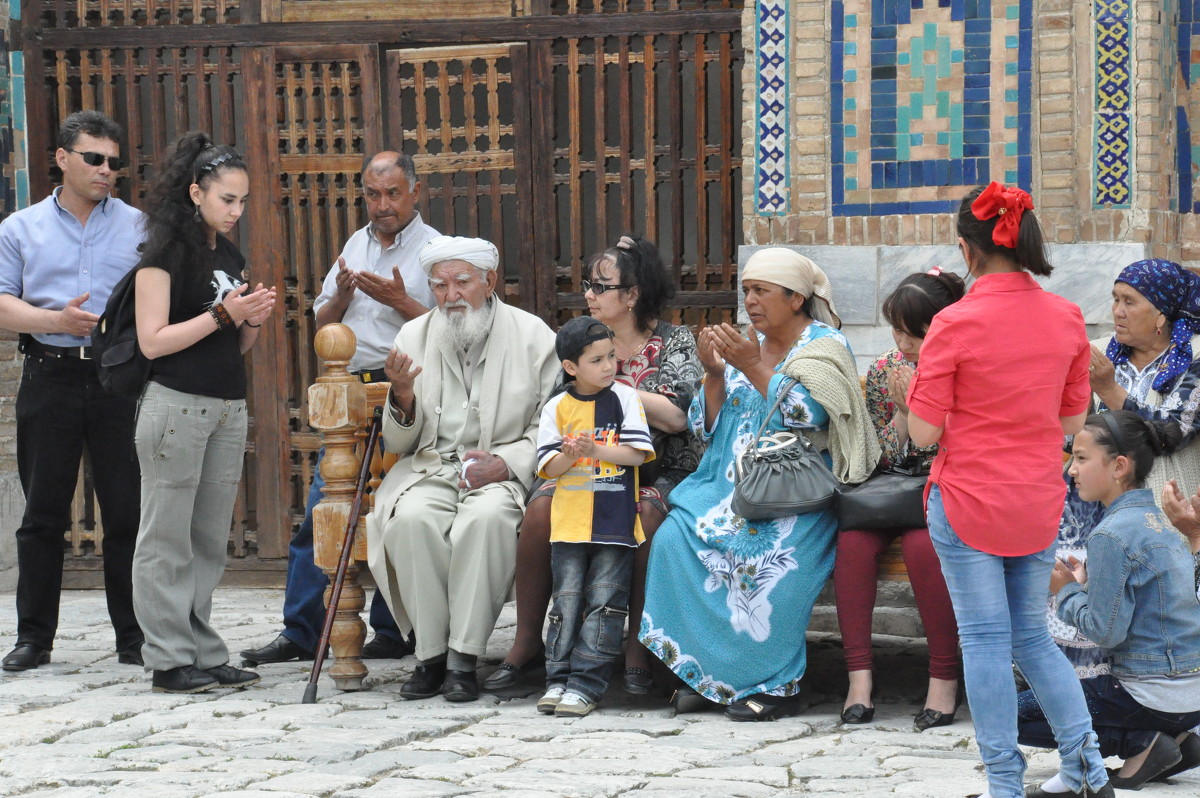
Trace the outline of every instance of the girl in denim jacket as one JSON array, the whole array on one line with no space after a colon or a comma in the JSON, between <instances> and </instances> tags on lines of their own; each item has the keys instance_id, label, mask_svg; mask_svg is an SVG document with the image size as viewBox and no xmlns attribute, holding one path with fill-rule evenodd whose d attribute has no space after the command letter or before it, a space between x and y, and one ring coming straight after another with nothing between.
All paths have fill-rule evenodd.
<instances>
[{"instance_id":1,"label":"girl in denim jacket","mask_svg":"<svg viewBox=\"0 0 1200 798\"><path fill-rule=\"evenodd\" d=\"M1106 513L1087 541L1087 566L1073 557L1057 563L1049 587L1057 596L1058 615L1106 651L1112 662L1112 674L1085 679L1082 684L1103 755L1122 757L1126 763L1110 780L1115 788L1136 789L1151 779L1159 781L1200 764L1200 738L1188 731L1200 724L1200 603L1195 590L1195 575L1188 543L1157 508L1152 491L1142 487L1156 457L1173 451L1180 441L1179 426L1146 420L1131 411L1119 410L1091 415L1073 443L1073 461L1069 471L1083 499L1102 502ZM1019 697L1019 741L1027 746L1054 748L1054 736L1031 690ZM1041 789L1053 795L1054 778Z\"/></svg>"}]
</instances>

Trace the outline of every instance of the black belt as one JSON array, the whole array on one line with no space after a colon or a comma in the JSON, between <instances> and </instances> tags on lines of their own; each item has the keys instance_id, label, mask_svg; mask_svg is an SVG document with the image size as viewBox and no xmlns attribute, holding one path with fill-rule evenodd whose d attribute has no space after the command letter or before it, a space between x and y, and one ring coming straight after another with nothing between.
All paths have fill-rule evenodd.
<instances>
[{"instance_id":1,"label":"black belt","mask_svg":"<svg viewBox=\"0 0 1200 798\"><path fill-rule=\"evenodd\" d=\"M88 346L63 347L44 344L31 337L26 340L23 350L26 354L40 355L55 358L76 358L82 360L92 360L92 347Z\"/></svg>"},{"instance_id":2,"label":"black belt","mask_svg":"<svg viewBox=\"0 0 1200 798\"><path fill-rule=\"evenodd\" d=\"M371 370L363 370L352 372L355 376L358 376L362 382L368 384L382 382L388 382L389 380L383 368Z\"/></svg>"}]
</instances>

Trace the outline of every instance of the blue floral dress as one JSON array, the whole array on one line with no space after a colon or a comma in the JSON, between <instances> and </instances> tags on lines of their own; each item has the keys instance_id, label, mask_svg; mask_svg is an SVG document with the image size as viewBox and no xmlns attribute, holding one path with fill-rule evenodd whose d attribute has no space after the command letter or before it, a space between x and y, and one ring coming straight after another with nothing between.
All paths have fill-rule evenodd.
<instances>
[{"instance_id":1,"label":"blue floral dress","mask_svg":"<svg viewBox=\"0 0 1200 798\"><path fill-rule=\"evenodd\" d=\"M730 512L736 458L753 439L785 378L777 372L768 386L772 402L767 402L742 373L727 365L725 372L726 398L711 431L705 430L704 392L700 392L689 407L689 421L695 433L709 443L697 470L671 492L672 510L654 537L647 573L645 606L639 640L687 684L713 702L730 703L753 694L794 695L806 668L806 632L813 605L833 567L836 520L831 510L772 520L750 522ZM825 429L829 415L800 384L793 384L771 424L772 429ZM780 365L812 341L829 335L850 348L840 331L816 321L809 325Z\"/></svg>"},{"instance_id":2,"label":"blue floral dress","mask_svg":"<svg viewBox=\"0 0 1200 798\"><path fill-rule=\"evenodd\" d=\"M1193 360L1190 368L1176 379L1156 404L1151 401L1153 390L1152 385L1165 352L1139 371L1129 360L1115 367L1114 381L1128 393L1122 409L1134 411L1145 418L1179 424L1186 445L1200 434L1200 357ZM1073 480L1063 469L1068 489L1056 544L1056 557L1064 560L1072 556L1085 563L1087 538L1104 515L1105 507L1099 502L1088 502L1081 499ZM1073 627L1057 618L1055 596L1049 596L1047 611L1047 623L1052 636L1071 662L1080 678L1088 678L1109 673L1109 665L1105 653ZM1190 493L1195 486L1179 486ZM1100 403L1097 411L1109 409ZM1200 453L1193 450L1194 456L1200 457Z\"/></svg>"}]
</instances>

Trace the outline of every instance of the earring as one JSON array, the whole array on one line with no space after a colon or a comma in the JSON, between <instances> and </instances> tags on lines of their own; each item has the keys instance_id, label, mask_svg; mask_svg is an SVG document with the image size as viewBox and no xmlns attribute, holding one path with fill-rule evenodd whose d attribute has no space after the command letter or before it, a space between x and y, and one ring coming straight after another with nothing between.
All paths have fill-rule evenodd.
<instances>
[{"instance_id":1,"label":"earring","mask_svg":"<svg viewBox=\"0 0 1200 798\"><path fill-rule=\"evenodd\" d=\"M200 222L201 220L201 216L198 203L194 207L193 221Z\"/></svg>"}]
</instances>

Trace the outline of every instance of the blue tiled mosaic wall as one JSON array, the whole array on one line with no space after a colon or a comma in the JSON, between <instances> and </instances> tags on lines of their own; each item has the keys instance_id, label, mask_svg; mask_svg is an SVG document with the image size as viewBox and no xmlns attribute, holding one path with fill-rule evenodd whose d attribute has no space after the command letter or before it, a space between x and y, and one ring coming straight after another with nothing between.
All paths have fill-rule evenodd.
<instances>
[{"instance_id":1,"label":"blue tiled mosaic wall","mask_svg":"<svg viewBox=\"0 0 1200 798\"><path fill-rule=\"evenodd\" d=\"M1093 203L1095 207L1128 208L1132 197L1131 182L1132 103L1131 0L1095 0L1093 9L1094 39L1096 58Z\"/></svg>"},{"instance_id":2,"label":"blue tiled mosaic wall","mask_svg":"<svg viewBox=\"0 0 1200 798\"><path fill-rule=\"evenodd\" d=\"M757 22L755 60L757 78L755 192L755 208L759 215L785 215L789 210L788 193L789 126L788 121L788 56L789 46L787 0L760 0L756 13Z\"/></svg>"},{"instance_id":3,"label":"blue tiled mosaic wall","mask_svg":"<svg viewBox=\"0 0 1200 798\"><path fill-rule=\"evenodd\" d=\"M1032 172L1031 125L1032 0L832 0L831 60L832 210L836 216L951 212L967 188L994 179L1030 188Z\"/></svg>"},{"instance_id":4,"label":"blue tiled mosaic wall","mask_svg":"<svg viewBox=\"0 0 1200 798\"><path fill-rule=\"evenodd\" d=\"M1178 211L1200 213L1200 119L1196 119L1188 110L1200 109L1200 0L1181 0L1179 11L1178 51L1181 85L1176 113L1178 129L1176 161L1178 176Z\"/></svg>"}]
</instances>

